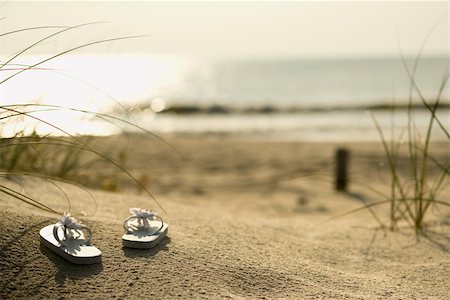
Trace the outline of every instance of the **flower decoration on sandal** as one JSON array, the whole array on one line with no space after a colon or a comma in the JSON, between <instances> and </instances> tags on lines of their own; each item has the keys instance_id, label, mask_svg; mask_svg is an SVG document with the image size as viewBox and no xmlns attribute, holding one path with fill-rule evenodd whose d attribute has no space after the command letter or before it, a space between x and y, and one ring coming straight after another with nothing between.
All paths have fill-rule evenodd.
<instances>
[{"instance_id":1,"label":"flower decoration on sandal","mask_svg":"<svg viewBox=\"0 0 450 300\"><path fill-rule=\"evenodd\" d=\"M84 241L83 245L90 245L92 237L92 233L90 229L86 226L82 224L68 213L64 213L63 217L54 225L53 230L53 236L60 244L65 245L67 240L72 239L79 239L85 237L87 233L88 238ZM64 239L60 239L59 233L62 229Z\"/></svg>"},{"instance_id":2,"label":"flower decoration on sandal","mask_svg":"<svg viewBox=\"0 0 450 300\"><path fill-rule=\"evenodd\" d=\"M91 230L86 226L82 224L74 218L68 213L64 213L57 223L45 226L39 232L41 244L70 262L76 264L91 264L100 263L102 253L98 248L91 244L92 234Z\"/></svg>"},{"instance_id":3,"label":"flower decoration on sandal","mask_svg":"<svg viewBox=\"0 0 450 300\"><path fill-rule=\"evenodd\" d=\"M134 231L141 230L149 231L150 229L155 228L150 225L150 221L158 221L161 223L158 229L150 235L155 235L159 233L162 229L164 227L164 223L162 218L156 212L139 208L130 208L129 211L132 215L125 220L123 224L123 228L124 228L126 232L130 233Z\"/></svg>"}]
</instances>

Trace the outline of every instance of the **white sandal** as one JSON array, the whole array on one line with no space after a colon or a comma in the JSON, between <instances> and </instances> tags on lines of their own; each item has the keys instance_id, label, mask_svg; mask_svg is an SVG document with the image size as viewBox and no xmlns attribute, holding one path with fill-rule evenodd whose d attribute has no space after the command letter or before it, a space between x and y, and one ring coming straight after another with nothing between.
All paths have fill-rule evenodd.
<instances>
[{"instance_id":1,"label":"white sandal","mask_svg":"<svg viewBox=\"0 0 450 300\"><path fill-rule=\"evenodd\" d=\"M147 249L155 247L166 235L168 231L168 224L164 222L162 218L155 212L137 208L130 208L129 210L132 215L125 220L123 224L123 227L126 232L122 237L123 245L125 247L143 249Z\"/></svg>"},{"instance_id":2,"label":"white sandal","mask_svg":"<svg viewBox=\"0 0 450 300\"><path fill-rule=\"evenodd\" d=\"M101 262L101 256L102 252L96 247L91 245L92 233L88 227L78 222L75 218L71 217L69 213L65 213L63 217L54 225L48 225L40 230L41 243L70 262L76 264L92 264ZM60 237L62 232L63 238Z\"/></svg>"}]
</instances>

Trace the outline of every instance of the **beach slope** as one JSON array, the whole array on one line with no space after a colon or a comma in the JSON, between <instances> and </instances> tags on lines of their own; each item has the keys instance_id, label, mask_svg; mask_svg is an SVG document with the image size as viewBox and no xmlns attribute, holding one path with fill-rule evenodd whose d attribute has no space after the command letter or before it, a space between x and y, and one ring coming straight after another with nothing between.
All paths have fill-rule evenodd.
<instances>
[{"instance_id":1,"label":"beach slope","mask_svg":"<svg viewBox=\"0 0 450 300\"><path fill-rule=\"evenodd\" d=\"M213 161L218 150L224 152L223 158L229 164L217 164L216 168L231 168L230 161L242 160L239 171L221 170L219 175L205 178L193 156L186 155L187 163L176 176L182 183L177 187L167 183L171 190L155 189L167 214L161 214L170 225L168 236L152 251L122 248L122 222L128 215L128 207L151 207L162 212L148 197L124 190L118 193L91 190L95 203L84 191L68 187L73 213L94 231L93 243L103 251L102 264L79 266L69 263L40 244L38 232L42 227L56 222L57 216L45 213L3 196L0 201L0 298L43 298L48 299L107 298L169 298L240 299L244 298L289 299L448 299L450 289L450 259L449 244L450 224L441 211L429 227L427 237L417 238L412 230L403 227L397 232L383 231L367 211L352 214L332 220L330 218L361 206L361 197L365 195L363 189L350 193L335 193L329 181L306 177L280 183L275 175L278 165L285 169L299 149L305 154L299 158L306 169L320 163L313 159L319 153L313 149L334 149L335 145L301 145L293 143L263 147L255 142L228 143L228 150L223 149L220 141L203 141L204 149L200 159ZM51 187L32 180L27 183L27 189L32 195L61 210L68 206ZM199 141L179 141L176 147L186 153L198 146ZM369 145L361 153L382 153ZM273 186L255 184L270 178ZM254 181L244 182L240 177L243 172ZM241 154L240 158L235 158L233 150Z\"/></svg>"}]
</instances>

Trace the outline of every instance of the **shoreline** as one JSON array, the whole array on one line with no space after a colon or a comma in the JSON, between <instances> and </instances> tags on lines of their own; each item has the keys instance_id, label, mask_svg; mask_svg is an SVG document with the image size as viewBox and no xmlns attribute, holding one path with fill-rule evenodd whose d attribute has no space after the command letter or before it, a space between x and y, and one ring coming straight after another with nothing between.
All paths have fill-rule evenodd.
<instances>
[{"instance_id":1,"label":"shoreline","mask_svg":"<svg viewBox=\"0 0 450 300\"><path fill-rule=\"evenodd\" d=\"M188 105L174 104L167 107L161 106L156 110L152 109L152 105L139 105L127 107L127 111L136 112L151 110L156 113L167 114L190 115L207 115L222 114L226 115L231 114L245 115L260 114L280 114L303 113L334 112L365 111L391 111L412 109L413 111L428 110L422 102L415 102L409 105L407 100L403 101L397 100L395 104L387 101L373 101L380 104L362 105L357 105L335 106L330 105L316 106L286 106L262 105L259 107L250 106L222 105L218 104L202 105ZM450 110L450 100L441 100L437 106L438 110ZM436 103L427 103L432 108ZM168 100L167 102L172 102L176 103L181 101L172 101ZM197 102L185 100L180 102ZM337 101L330 101L331 104Z\"/></svg>"}]
</instances>

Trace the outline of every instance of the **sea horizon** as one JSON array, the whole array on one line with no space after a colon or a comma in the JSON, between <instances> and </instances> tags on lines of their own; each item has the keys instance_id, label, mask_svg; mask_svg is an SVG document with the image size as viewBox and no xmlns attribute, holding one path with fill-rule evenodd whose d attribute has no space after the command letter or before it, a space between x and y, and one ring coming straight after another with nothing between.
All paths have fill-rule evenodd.
<instances>
[{"instance_id":1,"label":"sea horizon","mask_svg":"<svg viewBox=\"0 0 450 300\"><path fill-rule=\"evenodd\" d=\"M411 81L406 66L411 74L415 60L409 57L402 62L401 57L337 58L313 59L295 58L264 59L260 58L248 59L224 58L215 60L181 57L141 55L69 55L43 65L41 69L29 70L0 86L2 94L12 104L36 103L74 109L111 114L142 124L145 129L161 133L233 133L312 141L329 140L375 140L379 138L368 111L381 115L380 120L382 128L389 128L394 110L397 116L411 104L416 112L419 129L427 125L427 111ZM419 60L414 78L418 88L428 103L435 103L449 60L444 56L424 57ZM107 135L117 133L117 128L90 118L84 114L64 109L55 112L45 112L45 118L62 128L81 134ZM449 114L448 87L440 96L442 114ZM36 126L41 133L56 133L55 129L41 124L28 122L27 127ZM29 64L40 60L43 56L25 56L22 63ZM15 70L2 72L2 78L7 78ZM402 115L398 120L398 124L406 122ZM131 118L127 118L131 110L135 115ZM2 134L7 136L8 129L4 128ZM32 86L24 91L20 86Z\"/></svg>"}]
</instances>

